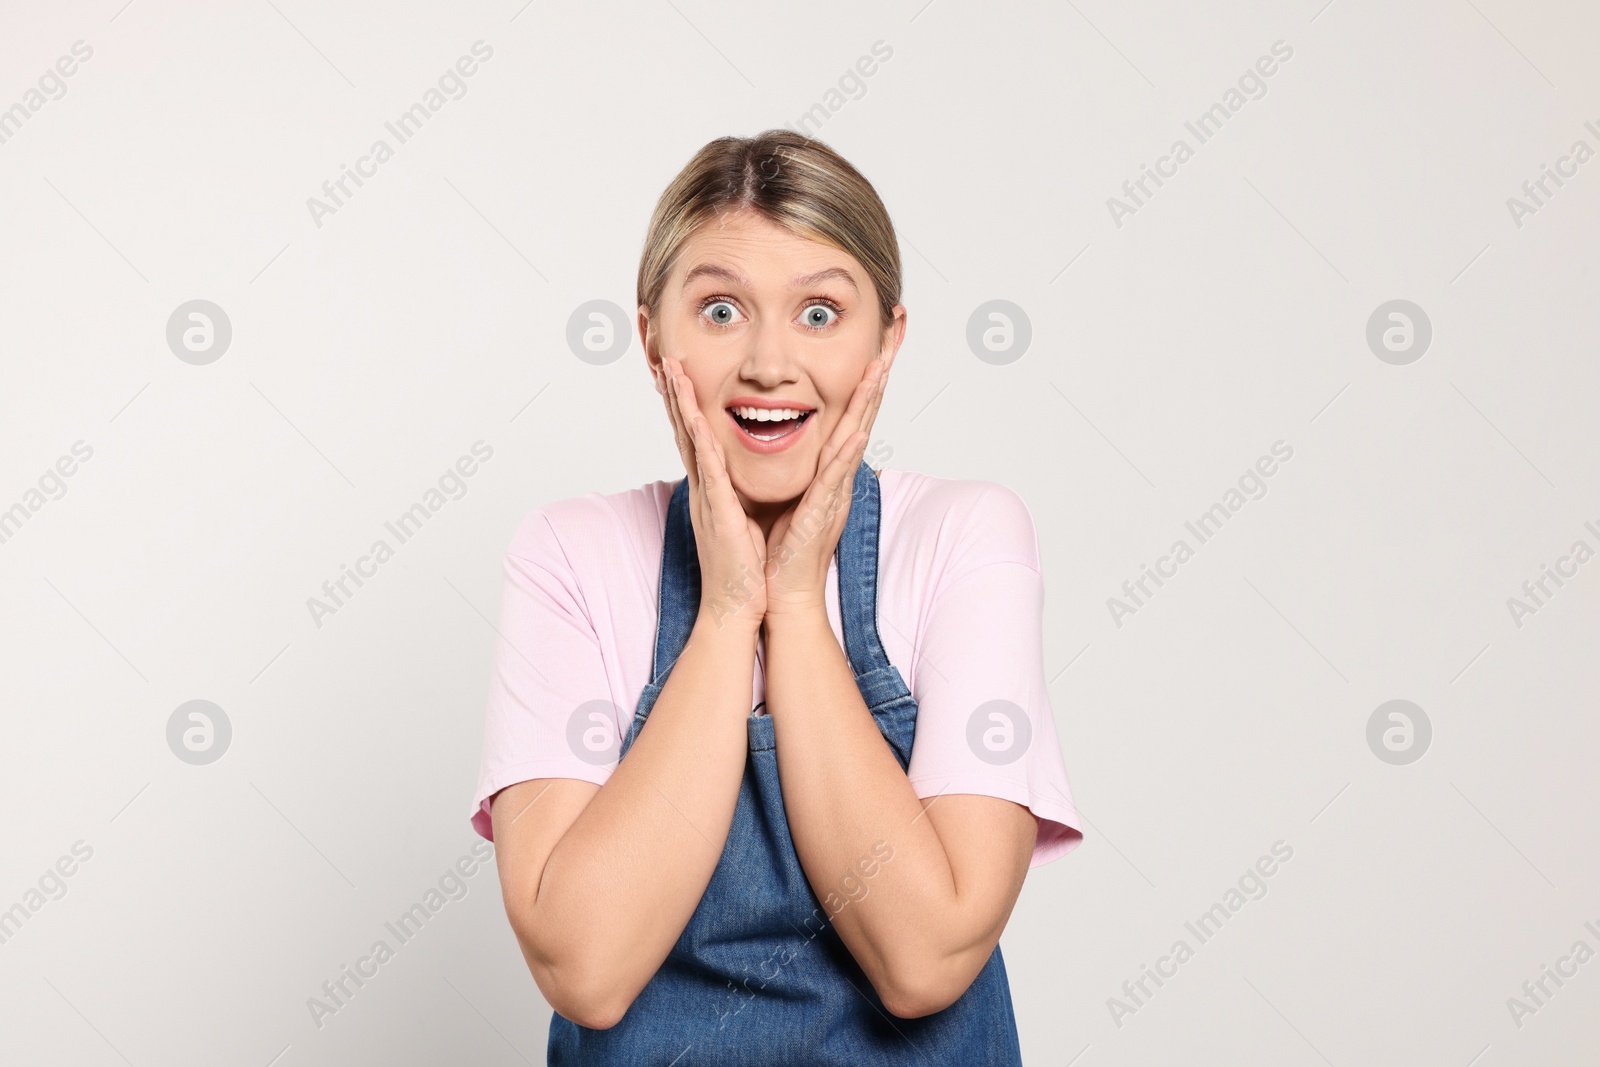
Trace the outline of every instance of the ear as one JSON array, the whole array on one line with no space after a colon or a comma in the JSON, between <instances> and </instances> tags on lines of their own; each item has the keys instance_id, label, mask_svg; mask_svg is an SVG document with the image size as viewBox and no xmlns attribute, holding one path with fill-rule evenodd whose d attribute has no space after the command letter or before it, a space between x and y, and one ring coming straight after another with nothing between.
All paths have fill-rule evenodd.
<instances>
[{"instance_id":1,"label":"ear","mask_svg":"<svg viewBox=\"0 0 1600 1067\"><path fill-rule=\"evenodd\" d=\"M653 379L656 390L659 394L665 395L664 375L665 371L659 350L659 339L656 331L651 324L648 305L640 304L638 310L638 327L642 345L644 349L648 368Z\"/></svg>"},{"instance_id":2,"label":"ear","mask_svg":"<svg viewBox=\"0 0 1600 1067\"><path fill-rule=\"evenodd\" d=\"M890 370L897 353L903 341L907 325L907 310L903 304L897 304L892 310L893 317L891 323L883 329L880 339L879 358L886 362L885 375Z\"/></svg>"}]
</instances>

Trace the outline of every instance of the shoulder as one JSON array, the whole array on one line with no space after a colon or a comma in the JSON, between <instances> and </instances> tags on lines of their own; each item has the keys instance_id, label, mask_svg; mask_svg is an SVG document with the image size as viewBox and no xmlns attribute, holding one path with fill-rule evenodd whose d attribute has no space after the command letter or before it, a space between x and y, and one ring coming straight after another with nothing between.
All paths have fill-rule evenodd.
<instances>
[{"instance_id":1,"label":"shoulder","mask_svg":"<svg viewBox=\"0 0 1600 1067\"><path fill-rule=\"evenodd\" d=\"M1038 572L1040 563L1035 521L1025 501L1016 491L1000 483L980 480L944 478L915 471L886 469L881 474L884 526L892 545L919 545L953 562L960 561L963 570L993 562L1018 562Z\"/></svg>"},{"instance_id":2,"label":"shoulder","mask_svg":"<svg viewBox=\"0 0 1600 1067\"><path fill-rule=\"evenodd\" d=\"M661 538L667 507L675 482L657 481L635 488L611 493L594 492L547 502L531 509L520 522L508 546L506 555L541 564L575 570L580 561L614 558L617 552L631 554Z\"/></svg>"}]
</instances>

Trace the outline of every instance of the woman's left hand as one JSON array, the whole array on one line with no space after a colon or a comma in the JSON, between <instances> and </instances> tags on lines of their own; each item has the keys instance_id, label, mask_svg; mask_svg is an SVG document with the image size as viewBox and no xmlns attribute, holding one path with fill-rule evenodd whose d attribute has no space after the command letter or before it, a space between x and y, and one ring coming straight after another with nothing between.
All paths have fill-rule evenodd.
<instances>
[{"instance_id":1,"label":"woman's left hand","mask_svg":"<svg viewBox=\"0 0 1600 1067\"><path fill-rule=\"evenodd\" d=\"M848 516L856 473L883 395L888 365L879 357L870 361L841 419L820 453L817 475L797 504L776 520L767 539L768 556L765 569L766 617L825 611L825 590L829 566Z\"/></svg>"}]
</instances>

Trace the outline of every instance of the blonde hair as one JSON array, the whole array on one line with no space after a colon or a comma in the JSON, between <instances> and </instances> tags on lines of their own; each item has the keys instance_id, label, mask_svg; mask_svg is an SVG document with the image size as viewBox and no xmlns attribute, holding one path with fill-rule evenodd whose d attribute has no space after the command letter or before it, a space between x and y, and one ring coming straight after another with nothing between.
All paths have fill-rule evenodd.
<instances>
[{"instance_id":1,"label":"blonde hair","mask_svg":"<svg viewBox=\"0 0 1600 1067\"><path fill-rule=\"evenodd\" d=\"M746 208L799 235L835 247L853 256L867 272L876 288L882 325L888 328L901 293L901 265L897 239L886 209L871 184L851 164L824 143L784 129L770 129L750 138L722 137L705 144L662 192L649 223L637 275L637 301L655 318L665 282L685 243L698 227L714 216Z\"/></svg>"}]
</instances>

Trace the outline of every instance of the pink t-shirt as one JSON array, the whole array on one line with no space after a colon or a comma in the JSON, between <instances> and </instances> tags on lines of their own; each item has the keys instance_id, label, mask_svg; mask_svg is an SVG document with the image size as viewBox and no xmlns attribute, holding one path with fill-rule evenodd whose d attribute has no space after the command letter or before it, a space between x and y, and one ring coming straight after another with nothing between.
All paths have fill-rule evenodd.
<instances>
[{"instance_id":1,"label":"pink t-shirt","mask_svg":"<svg viewBox=\"0 0 1600 1067\"><path fill-rule=\"evenodd\" d=\"M919 708L907 778L919 799L950 793L989 795L1025 805L1041 820L1030 868L1061 857L1081 843L1082 835L1055 729L1042 663L1043 584L1033 520L1021 497L1002 485L885 469L880 474L878 632L886 655L908 684ZM604 784L614 765L586 762L569 741L569 723L577 707L601 708L621 739L632 719L652 667L665 522L674 481L660 481L611 495L595 492L536 507L519 526L504 558L505 583L489 694L480 773L470 821L477 832L492 841L489 800L497 791L521 781L558 776ZM979 755L983 731L1008 727L977 709L993 701L1006 701L1023 711L1031 735L1020 757L998 763ZM835 555L826 590L827 615L842 648ZM751 707L764 701L764 649L758 645Z\"/></svg>"}]
</instances>

